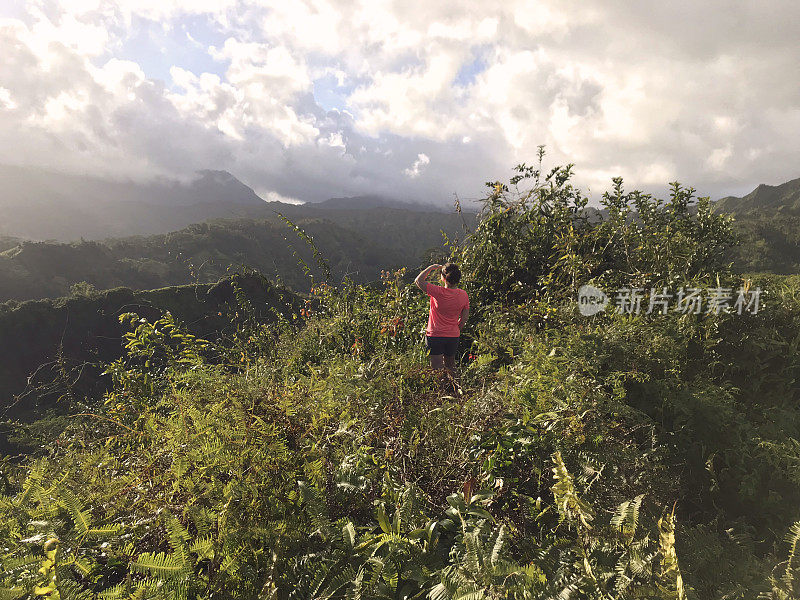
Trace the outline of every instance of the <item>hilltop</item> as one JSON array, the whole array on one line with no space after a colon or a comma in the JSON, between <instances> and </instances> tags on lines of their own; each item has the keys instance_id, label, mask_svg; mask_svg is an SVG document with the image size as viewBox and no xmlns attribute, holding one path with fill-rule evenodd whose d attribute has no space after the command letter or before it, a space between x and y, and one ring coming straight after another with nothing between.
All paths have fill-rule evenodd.
<instances>
[{"instance_id":1,"label":"hilltop","mask_svg":"<svg viewBox=\"0 0 800 600\"><path fill-rule=\"evenodd\" d=\"M264 323L298 310L302 300L290 291L272 284L260 276L236 274L208 284L194 284L143 291L119 288L103 292L87 290L59 299L0 304L0 420L15 416L29 423L53 408L64 410L64 384L69 381L69 396L99 397L108 386L108 379L101 377L104 366L120 357L124 350L121 342L125 327L119 320L119 316L134 309L142 318L157 320L166 312L179 323L189 323L194 334L213 340L232 334L243 317L238 316L239 300L247 302L254 318ZM0 452L7 451L5 436L0 435Z\"/></svg>"},{"instance_id":2,"label":"hilltop","mask_svg":"<svg viewBox=\"0 0 800 600\"><path fill-rule=\"evenodd\" d=\"M729 257L739 272L771 272L785 274L800 272L800 179L795 179L776 186L761 184L744 197L726 197L715 203L715 211L733 214L735 229L742 243L729 251Z\"/></svg>"},{"instance_id":3,"label":"hilltop","mask_svg":"<svg viewBox=\"0 0 800 600\"><path fill-rule=\"evenodd\" d=\"M785 213L800 214L800 178L775 186L764 184L759 185L750 193L742 197L729 196L721 199L716 202L717 211L743 215L759 212L764 213Z\"/></svg>"},{"instance_id":4,"label":"hilltop","mask_svg":"<svg viewBox=\"0 0 800 600\"><path fill-rule=\"evenodd\" d=\"M35 240L56 240L99 239L124 235L160 233L210 218L247 215L249 211L263 210L265 203L255 192L225 171L200 171L191 181L163 180L140 182L128 180L113 180L87 175L73 175L29 167L0 166L0 209L5 217L0 223L0 234Z\"/></svg>"}]
</instances>

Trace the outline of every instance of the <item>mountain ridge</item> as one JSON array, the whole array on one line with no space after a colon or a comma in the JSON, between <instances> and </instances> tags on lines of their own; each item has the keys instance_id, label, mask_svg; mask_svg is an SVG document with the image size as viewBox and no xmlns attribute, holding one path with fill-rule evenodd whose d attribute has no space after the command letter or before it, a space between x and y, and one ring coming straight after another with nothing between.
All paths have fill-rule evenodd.
<instances>
[{"instance_id":1,"label":"mountain ridge","mask_svg":"<svg viewBox=\"0 0 800 600\"><path fill-rule=\"evenodd\" d=\"M745 214L756 212L782 211L796 213L800 213L800 177L777 185L760 184L751 192L741 197L729 196L719 199L715 204L717 210L737 214Z\"/></svg>"},{"instance_id":2,"label":"mountain ridge","mask_svg":"<svg viewBox=\"0 0 800 600\"><path fill-rule=\"evenodd\" d=\"M176 179L158 179L145 182L130 180L116 180L90 175L76 175L34 167L0 165L0 212L5 216L0 221L0 238L14 238L42 241L70 242L82 239L99 240L137 235L152 235L163 234L213 219L250 218L268 218L276 212L289 214L345 211L396 210L444 213L449 212L432 204L407 202L375 195L330 198L321 202L297 205L265 200L229 171L205 169L197 172L191 181L183 182Z\"/></svg>"},{"instance_id":3,"label":"mountain ridge","mask_svg":"<svg viewBox=\"0 0 800 600\"><path fill-rule=\"evenodd\" d=\"M89 175L75 175L40 168L0 165L0 210L4 216L0 221L0 236L44 240L70 241L83 238L98 239L128 235L162 233L211 218L232 217L265 207L267 203L250 188L226 171L200 170L193 180L184 183L178 180L156 180L141 182L130 180L115 180Z\"/></svg>"}]
</instances>

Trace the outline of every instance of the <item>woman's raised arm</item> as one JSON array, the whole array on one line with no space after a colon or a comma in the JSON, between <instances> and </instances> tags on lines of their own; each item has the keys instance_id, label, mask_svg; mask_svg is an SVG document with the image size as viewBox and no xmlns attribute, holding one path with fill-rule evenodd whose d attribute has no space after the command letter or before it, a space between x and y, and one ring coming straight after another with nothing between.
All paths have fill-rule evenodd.
<instances>
[{"instance_id":1,"label":"woman's raised arm","mask_svg":"<svg viewBox=\"0 0 800 600\"><path fill-rule=\"evenodd\" d=\"M425 280L428 275L434 270L438 268L442 268L442 265L438 264L434 264L429 266L421 272L419 273L414 282L416 286L424 292L426 291L426 284Z\"/></svg>"}]
</instances>

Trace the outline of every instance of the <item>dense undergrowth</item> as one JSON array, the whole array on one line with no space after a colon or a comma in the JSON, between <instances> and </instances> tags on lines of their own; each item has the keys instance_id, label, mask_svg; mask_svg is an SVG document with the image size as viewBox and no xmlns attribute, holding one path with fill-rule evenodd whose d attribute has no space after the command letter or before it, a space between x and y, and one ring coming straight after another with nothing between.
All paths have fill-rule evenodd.
<instances>
[{"instance_id":1,"label":"dense undergrowth","mask_svg":"<svg viewBox=\"0 0 800 600\"><path fill-rule=\"evenodd\" d=\"M264 325L253 319L243 299L236 334L218 345L197 339L166 315L153 323L130 314L126 356L108 367L114 389L94 405L89 401L55 440L46 441L39 456L4 463L0 484L1 596L5 597L102 598L710 598L796 598L800 505L800 412L797 408L800 330L799 286L796 280L776 277L744 282L717 259L730 239L730 223L676 184L666 207L640 193L625 194L620 181L604 199L610 215L599 223L579 217L584 200L569 183L569 167L545 173L522 165L508 186L493 182L480 224L463 245L449 250L463 266L476 315L466 330L458 382L427 368L420 340L428 306L403 270L385 274L380 286L316 283L301 313ZM601 287L760 286L770 291L758 314L615 314L610 308L594 317L578 315L574 293L586 281Z\"/></svg>"}]
</instances>

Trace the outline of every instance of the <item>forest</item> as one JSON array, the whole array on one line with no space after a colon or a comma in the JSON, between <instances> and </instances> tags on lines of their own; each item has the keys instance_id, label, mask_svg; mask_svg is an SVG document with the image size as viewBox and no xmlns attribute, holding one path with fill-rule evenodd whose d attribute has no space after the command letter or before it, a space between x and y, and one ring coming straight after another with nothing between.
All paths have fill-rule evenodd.
<instances>
[{"instance_id":1,"label":"forest","mask_svg":"<svg viewBox=\"0 0 800 600\"><path fill-rule=\"evenodd\" d=\"M585 196L572 183L572 166L545 169L539 164L518 166L511 180L488 182L481 212L459 241L448 238L438 252L461 265L474 313L462 337L457 380L428 368L420 337L427 318L427 299L412 283L417 264L383 266L377 284L337 279L314 233L289 220L288 239L301 248L308 293L274 295L266 317L233 279L227 329L222 335L204 336L166 310L160 314L121 313L124 353L104 366L107 389L95 397L64 386L57 416L35 422L5 421L3 427L27 453L3 457L0 466L0 598L330 598L468 600L496 598L790 599L800 596L800 354L800 278L791 274L745 274L730 258L742 240L733 219L676 182L664 202L615 181L590 219ZM703 311L615 310L613 301L595 316L582 316L575 298L585 283L604 291L643 289L643 307L662 291L703 290ZM732 298L759 290L764 294L757 310L735 311ZM710 290L726 290L731 304L711 303Z\"/></svg>"},{"instance_id":2,"label":"forest","mask_svg":"<svg viewBox=\"0 0 800 600\"><path fill-rule=\"evenodd\" d=\"M360 283L377 280L381 269L398 268L406 264L417 264L429 249L442 246L444 233L455 239L467 224L474 225L475 213L453 213L396 207L341 210L283 205L280 211L269 211L263 203L269 218L219 219L195 224L167 234L69 242L34 242L0 237L0 301L63 297L89 289L103 290L122 286L137 289L150 289L174 285L215 282L233 267L253 269L296 290L308 291L308 279L298 267L298 256L316 268L307 247L288 231L285 218L312 235L338 280L346 276Z\"/></svg>"}]
</instances>

